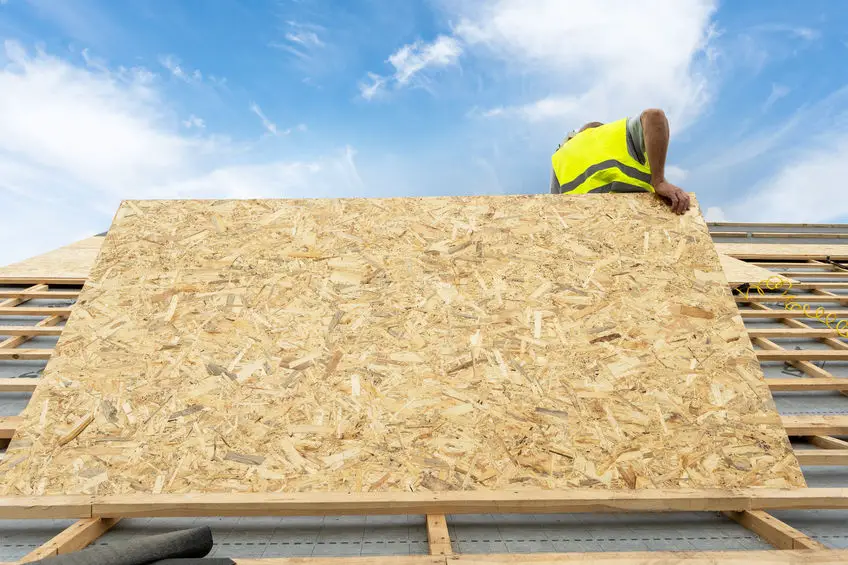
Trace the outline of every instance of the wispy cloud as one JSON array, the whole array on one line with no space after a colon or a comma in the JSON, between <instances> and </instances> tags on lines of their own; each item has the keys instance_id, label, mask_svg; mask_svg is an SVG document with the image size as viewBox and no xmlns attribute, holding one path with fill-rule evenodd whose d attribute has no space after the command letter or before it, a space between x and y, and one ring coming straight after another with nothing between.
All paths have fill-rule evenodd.
<instances>
[{"instance_id":1,"label":"wispy cloud","mask_svg":"<svg viewBox=\"0 0 848 565\"><path fill-rule=\"evenodd\" d=\"M200 129L205 129L205 121L198 117L192 114L187 119L182 122L183 126L188 129L193 129L191 128Z\"/></svg>"},{"instance_id":2,"label":"wispy cloud","mask_svg":"<svg viewBox=\"0 0 848 565\"><path fill-rule=\"evenodd\" d=\"M713 95L714 85L711 81L712 63L717 57L712 44L717 36L711 19L718 6L714 0L657 0L650 11L633 2L597 2L593 0L495 0L485 3L462 2L446 4L447 18L457 22L453 34L463 42L465 51L497 63L504 69L499 77L503 82L519 77L521 81L536 79L546 86L547 94L536 99L504 101L480 116L521 118L532 123L557 123L564 129L589 120L607 120L652 106L663 106L677 130L696 120ZM614 28L617 32L598 41L599 26Z\"/></svg>"},{"instance_id":3,"label":"wispy cloud","mask_svg":"<svg viewBox=\"0 0 848 565\"><path fill-rule=\"evenodd\" d=\"M763 104L762 111L765 112L769 110L773 104L782 98L786 97L791 91L791 89L784 85L773 83L771 88L771 92Z\"/></svg>"},{"instance_id":4,"label":"wispy cloud","mask_svg":"<svg viewBox=\"0 0 848 565\"><path fill-rule=\"evenodd\" d=\"M83 234L104 231L120 201L127 198L199 198L332 196L342 193L352 196L361 193L362 186L352 160L352 149L313 157L284 160L256 158L245 164L244 145L221 136L206 136L199 127L201 118L190 116L191 132L184 131L185 124L169 120L176 110L157 82L146 78L149 71L89 67L82 61L78 64L38 51L31 53L20 44L7 40L0 48L0 144L0 200L13 206L0 225L0 239L19 241L18 235L36 224L52 226L49 230L39 230L15 245L0 249L0 264L6 264L68 243ZM293 132L306 128L295 125Z\"/></svg>"},{"instance_id":5,"label":"wispy cloud","mask_svg":"<svg viewBox=\"0 0 848 565\"><path fill-rule=\"evenodd\" d=\"M452 36L441 35L431 42L418 41L405 45L388 57L387 62L394 67L394 72L386 77L369 71L368 76L372 83L360 83L360 92L365 100L370 100L385 87L391 83L398 87L402 87L412 82L415 77L429 68L437 68L449 66L457 63L463 51L460 41Z\"/></svg>"},{"instance_id":6,"label":"wispy cloud","mask_svg":"<svg viewBox=\"0 0 848 565\"><path fill-rule=\"evenodd\" d=\"M326 47L325 41L321 39L320 34L327 32L325 28L319 25L288 20L285 24L288 30L283 36L283 40L270 42L268 46L286 51L300 59L306 61L312 59L318 51Z\"/></svg>"},{"instance_id":7,"label":"wispy cloud","mask_svg":"<svg viewBox=\"0 0 848 565\"><path fill-rule=\"evenodd\" d=\"M256 102L250 104L250 110L259 117L264 127L270 134L275 136L278 135L278 132L276 124L269 120Z\"/></svg>"},{"instance_id":8,"label":"wispy cloud","mask_svg":"<svg viewBox=\"0 0 848 565\"><path fill-rule=\"evenodd\" d=\"M169 71L174 77L187 83L198 83L203 80L203 76L200 70L184 69L177 58L172 55L164 55L159 58L160 64Z\"/></svg>"},{"instance_id":9,"label":"wispy cloud","mask_svg":"<svg viewBox=\"0 0 848 565\"><path fill-rule=\"evenodd\" d=\"M775 23L768 23L755 26L752 30L773 33L782 33L800 39L807 41L812 41L821 37L821 33L819 30L804 26L798 26L789 24Z\"/></svg>"}]
</instances>

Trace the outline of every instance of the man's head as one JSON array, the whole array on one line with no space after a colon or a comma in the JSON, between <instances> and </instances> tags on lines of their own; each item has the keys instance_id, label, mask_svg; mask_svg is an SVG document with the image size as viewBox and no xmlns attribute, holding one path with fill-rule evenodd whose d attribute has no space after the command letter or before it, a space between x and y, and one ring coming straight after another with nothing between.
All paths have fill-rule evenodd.
<instances>
[{"instance_id":1,"label":"man's head","mask_svg":"<svg viewBox=\"0 0 848 565\"><path fill-rule=\"evenodd\" d=\"M599 127L603 125L603 123L601 122L589 122L582 126L578 131L578 133L587 130L587 129Z\"/></svg>"},{"instance_id":2,"label":"man's head","mask_svg":"<svg viewBox=\"0 0 848 565\"><path fill-rule=\"evenodd\" d=\"M588 129L602 126L604 124L601 122L590 122L585 124L578 130L572 130L567 136L563 143L569 141L573 138L578 134Z\"/></svg>"}]
</instances>

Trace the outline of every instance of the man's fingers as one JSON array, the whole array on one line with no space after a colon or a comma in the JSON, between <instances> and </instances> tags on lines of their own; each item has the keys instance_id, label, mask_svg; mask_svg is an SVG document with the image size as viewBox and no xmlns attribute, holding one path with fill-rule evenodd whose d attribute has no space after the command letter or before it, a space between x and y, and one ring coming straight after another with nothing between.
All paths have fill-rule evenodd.
<instances>
[{"instance_id":1,"label":"man's fingers","mask_svg":"<svg viewBox=\"0 0 848 565\"><path fill-rule=\"evenodd\" d=\"M671 191L668 196L671 202L670 205L671 210L675 213L678 213L677 208L678 208L679 198L677 191Z\"/></svg>"},{"instance_id":2,"label":"man's fingers","mask_svg":"<svg viewBox=\"0 0 848 565\"><path fill-rule=\"evenodd\" d=\"M689 195L685 192L681 190L680 193L680 214L685 213L689 209L690 205L690 200Z\"/></svg>"},{"instance_id":3,"label":"man's fingers","mask_svg":"<svg viewBox=\"0 0 848 565\"><path fill-rule=\"evenodd\" d=\"M683 192L684 199L684 212L689 210L691 206L691 200L689 194L685 192Z\"/></svg>"}]
</instances>

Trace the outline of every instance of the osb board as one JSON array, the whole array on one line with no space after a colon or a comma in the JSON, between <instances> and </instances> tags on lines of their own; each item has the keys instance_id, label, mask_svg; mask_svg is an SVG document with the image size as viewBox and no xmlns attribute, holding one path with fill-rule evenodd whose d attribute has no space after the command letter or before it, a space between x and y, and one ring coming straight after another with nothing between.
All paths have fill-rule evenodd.
<instances>
[{"instance_id":1,"label":"osb board","mask_svg":"<svg viewBox=\"0 0 848 565\"><path fill-rule=\"evenodd\" d=\"M96 264L0 468L0 483L6 494L46 494L219 491L336 491L456 489L804 486L804 481L729 291L705 223L696 209L679 218L650 195L542 195L378 200L137 201L123 203Z\"/></svg>"},{"instance_id":2,"label":"osb board","mask_svg":"<svg viewBox=\"0 0 848 565\"><path fill-rule=\"evenodd\" d=\"M848 259L848 245L842 244L772 244L750 243L717 243L715 247L719 253L742 259L812 259L829 257L834 260L844 261Z\"/></svg>"},{"instance_id":3,"label":"osb board","mask_svg":"<svg viewBox=\"0 0 848 565\"><path fill-rule=\"evenodd\" d=\"M726 278L731 287L737 287L743 284L755 284L770 280L779 280L797 282L793 279L790 279L770 270L719 253L719 259Z\"/></svg>"},{"instance_id":4,"label":"osb board","mask_svg":"<svg viewBox=\"0 0 848 565\"><path fill-rule=\"evenodd\" d=\"M58 278L86 278L94 264L102 244L105 238L101 236L94 236L17 263L11 264L0 268L0 277L35 277Z\"/></svg>"}]
</instances>

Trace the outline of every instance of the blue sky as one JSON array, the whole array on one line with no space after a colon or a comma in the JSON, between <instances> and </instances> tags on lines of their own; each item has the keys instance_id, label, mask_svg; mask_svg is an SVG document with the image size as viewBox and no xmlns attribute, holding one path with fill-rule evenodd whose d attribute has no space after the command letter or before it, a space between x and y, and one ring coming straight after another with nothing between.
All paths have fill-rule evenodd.
<instances>
[{"instance_id":1,"label":"blue sky","mask_svg":"<svg viewBox=\"0 0 848 565\"><path fill-rule=\"evenodd\" d=\"M694 191L711 219L807 222L848 221L848 81L848 5L830 1L721 2L709 0L604 1L596 0L120 0L0 0L0 198L4 204L0 232L2 265L106 229L120 200L130 198L399 196L547 192L551 152L566 132L589 120L614 120L654 106L666 110L673 130L668 176L686 190Z\"/></svg>"}]
</instances>

